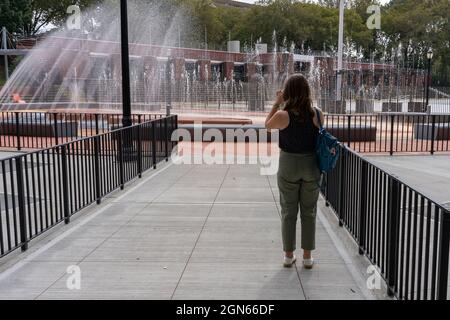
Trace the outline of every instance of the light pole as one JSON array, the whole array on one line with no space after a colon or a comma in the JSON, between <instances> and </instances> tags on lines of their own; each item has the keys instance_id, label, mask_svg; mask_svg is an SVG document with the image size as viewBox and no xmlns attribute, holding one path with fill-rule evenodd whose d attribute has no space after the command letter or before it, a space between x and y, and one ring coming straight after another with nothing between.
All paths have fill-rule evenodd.
<instances>
[{"instance_id":1,"label":"light pole","mask_svg":"<svg viewBox=\"0 0 450 320\"><path fill-rule=\"evenodd\" d=\"M171 71L173 61L171 59L172 54L171 49L168 49L168 54L166 68L166 116L170 116L171 109L172 105L172 69Z\"/></svg>"},{"instance_id":2,"label":"light pole","mask_svg":"<svg viewBox=\"0 0 450 320\"><path fill-rule=\"evenodd\" d=\"M121 34L121 51L122 73L122 95L123 99L122 114L122 123L123 127L128 127L132 125L131 112L130 82L129 59L129 51L128 28L127 5L127 0L120 0Z\"/></svg>"},{"instance_id":3,"label":"light pole","mask_svg":"<svg viewBox=\"0 0 450 320\"><path fill-rule=\"evenodd\" d=\"M427 81L426 86L426 105L425 103L426 112L429 114L431 114L431 107L429 104L430 87L431 83L431 69L433 56L434 54L432 49L431 47L427 53L428 65Z\"/></svg>"},{"instance_id":4,"label":"light pole","mask_svg":"<svg viewBox=\"0 0 450 320\"><path fill-rule=\"evenodd\" d=\"M344 31L344 16L345 4L345 0L340 0L339 15L339 27L338 50L337 72L336 91L336 100L337 102L341 102L342 98L342 80L343 58L343 53Z\"/></svg>"},{"instance_id":5,"label":"light pole","mask_svg":"<svg viewBox=\"0 0 450 320\"><path fill-rule=\"evenodd\" d=\"M130 72L129 59L129 50L128 29L127 0L120 0L121 34L121 51L122 73L122 95L123 99L122 106L122 127L127 128L132 127L131 106ZM118 146L122 149L122 158L119 152L119 161L124 161L128 162L133 161L137 161L138 157L138 153L133 145L133 130L125 130L122 140L122 146Z\"/></svg>"},{"instance_id":6,"label":"light pole","mask_svg":"<svg viewBox=\"0 0 450 320\"><path fill-rule=\"evenodd\" d=\"M7 31L6 27L3 27L1 32L2 34L2 38L3 48L5 51L4 59L5 69L5 79L7 80L9 79L8 60L7 52L6 50L8 49L7 42Z\"/></svg>"}]
</instances>

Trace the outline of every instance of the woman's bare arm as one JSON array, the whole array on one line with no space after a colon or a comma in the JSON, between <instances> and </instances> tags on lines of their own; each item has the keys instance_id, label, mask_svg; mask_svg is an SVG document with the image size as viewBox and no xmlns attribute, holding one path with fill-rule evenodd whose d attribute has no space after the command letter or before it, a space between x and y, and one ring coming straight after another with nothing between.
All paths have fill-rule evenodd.
<instances>
[{"instance_id":1,"label":"woman's bare arm","mask_svg":"<svg viewBox=\"0 0 450 320\"><path fill-rule=\"evenodd\" d=\"M279 129L281 130L287 128L289 124L289 116L287 112L278 110L278 108L274 106L266 119L265 125L267 129Z\"/></svg>"},{"instance_id":2,"label":"woman's bare arm","mask_svg":"<svg viewBox=\"0 0 450 320\"><path fill-rule=\"evenodd\" d=\"M320 120L322 124L323 127L325 124L325 118L323 113L321 109L317 108L313 109L315 110L319 110ZM313 119L315 126L319 128L320 126L317 116L317 115L316 111L314 115L314 121Z\"/></svg>"},{"instance_id":3,"label":"woman's bare arm","mask_svg":"<svg viewBox=\"0 0 450 320\"><path fill-rule=\"evenodd\" d=\"M320 110L320 116L322 125L325 125L325 118L323 113L322 110L318 109Z\"/></svg>"},{"instance_id":4,"label":"woman's bare arm","mask_svg":"<svg viewBox=\"0 0 450 320\"><path fill-rule=\"evenodd\" d=\"M265 122L265 127L268 129L285 129L289 124L289 116L287 112L283 111L280 110L280 106L284 101L283 95L283 91L279 90L278 92L277 90L277 95L275 103L272 109L268 115Z\"/></svg>"},{"instance_id":5,"label":"woman's bare arm","mask_svg":"<svg viewBox=\"0 0 450 320\"><path fill-rule=\"evenodd\" d=\"M268 125L270 121L273 117L279 110L279 106L275 105L274 105L269 113L266 118L265 123L265 127L269 130Z\"/></svg>"}]
</instances>

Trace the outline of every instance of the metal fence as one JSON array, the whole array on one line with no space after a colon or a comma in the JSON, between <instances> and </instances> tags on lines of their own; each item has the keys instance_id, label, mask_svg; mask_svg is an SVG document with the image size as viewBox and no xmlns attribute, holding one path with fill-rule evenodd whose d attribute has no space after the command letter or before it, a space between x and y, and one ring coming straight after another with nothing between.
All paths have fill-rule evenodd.
<instances>
[{"instance_id":1,"label":"metal fence","mask_svg":"<svg viewBox=\"0 0 450 320\"><path fill-rule=\"evenodd\" d=\"M93 203L100 203L104 196L119 188L124 188L124 184L137 177L141 177L142 173L151 168L156 168L157 163L168 159L176 143L170 140L172 133L177 127L177 116L169 116L100 134L22 155L0 160L0 258L18 248L27 249L29 241L63 221L69 224L71 216Z\"/></svg>"},{"instance_id":2,"label":"metal fence","mask_svg":"<svg viewBox=\"0 0 450 320\"><path fill-rule=\"evenodd\" d=\"M345 226L359 245L359 253L366 256L378 269L388 286L388 295L407 300L447 300L448 294L450 227L450 212L443 207L368 161L356 153L344 147L336 169L327 175L328 182L323 191L327 204L333 208L339 220L341 226Z\"/></svg>"},{"instance_id":3,"label":"metal fence","mask_svg":"<svg viewBox=\"0 0 450 320\"><path fill-rule=\"evenodd\" d=\"M379 113L368 115L338 115L330 114L326 115L325 127L342 142L352 149L360 153L407 153L411 152L422 153L450 152L450 115L428 115L421 113ZM121 114L61 113L18 112L0 112L0 148L20 149L33 149L48 148L63 143L113 130L121 125ZM133 123L137 124L153 119L159 119L163 115L145 114L133 114Z\"/></svg>"},{"instance_id":4,"label":"metal fence","mask_svg":"<svg viewBox=\"0 0 450 320\"><path fill-rule=\"evenodd\" d=\"M36 149L49 148L56 145L83 138L107 132L115 129L121 126L122 122L122 114L90 113L48 112L8 111L2 111L0 114L0 148L11 148L19 150L24 148L29 149ZM162 118L162 115L150 114L132 114L132 120L134 124L142 123L154 119Z\"/></svg>"},{"instance_id":5,"label":"metal fence","mask_svg":"<svg viewBox=\"0 0 450 320\"><path fill-rule=\"evenodd\" d=\"M450 152L450 115L432 115L397 113L389 114L357 115L326 115L325 127L342 142L352 149L360 153L390 153L388 154L414 152L421 153Z\"/></svg>"}]
</instances>

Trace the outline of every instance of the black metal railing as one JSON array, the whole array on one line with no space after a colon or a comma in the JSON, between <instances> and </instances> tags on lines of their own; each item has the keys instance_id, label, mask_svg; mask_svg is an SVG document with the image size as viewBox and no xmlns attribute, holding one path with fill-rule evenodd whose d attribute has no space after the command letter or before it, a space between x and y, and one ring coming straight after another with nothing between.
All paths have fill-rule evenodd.
<instances>
[{"instance_id":1,"label":"black metal railing","mask_svg":"<svg viewBox=\"0 0 450 320\"><path fill-rule=\"evenodd\" d=\"M69 224L71 216L93 203L100 203L104 196L119 188L123 189L126 183L137 177L141 177L142 173L151 168L156 168L157 163L169 158L176 143L171 141L171 135L177 127L177 116L169 116L77 140L22 155L0 160L0 258L19 248L27 249L29 241L63 221Z\"/></svg>"},{"instance_id":2,"label":"black metal railing","mask_svg":"<svg viewBox=\"0 0 450 320\"><path fill-rule=\"evenodd\" d=\"M350 148L360 153L388 153L392 155L395 153L406 153L410 152L427 153L446 152L450 151L450 115L434 115L399 113L387 113L385 114L361 115L333 115L329 114L326 116L325 127Z\"/></svg>"},{"instance_id":3,"label":"black metal railing","mask_svg":"<svg viewBox=\"0 0 450 320\"><path fill-rule=\"evenodd\" d=\"M110 131L121 126L122 120L122 114L92 113L47 112L7 111L0 111L0 147L20 150L23 149L36 149L49 148L56 145ZM162 115L150 114L132 114L132 120L134 124L142 123L154 119L158 119L163 117Z\"/></svg>"},{"instance_id":4,"label":"black metal railing","mask_svg":"<svg viewBox=\"0 0 450 320\"><path fill-rule=\"evenodd\" d=\"M378 269L388 286L388 295L407 300L447 300L448 294L450 228L450 212L440 205L381 169L351 150L343 147L341 157L335 170L328 174L328 182L323 191L323 195L338 217L340 225L346 227L359 245L359 253L366 256Z\"/></svg>"},{"instance_id":5,"label":"black metal railing","mask_svg":"<svg viewBox=\"0 0 450 320\"><path fill-rule=\"evenodd\" d=\"M450 152L450 114L437 114L429 115L421 113L380 113L382 114L341 115L327 114L325 125L329 131L337 137L350 148L360 153L407 153L411 152L422 153ZM121 122L121 114L63 113L21 112L0 112L0 148L20 149L34 149L47 148L77 139L111 131L120 126ZM162 117L162 115L146 114L134 114L132 117L135 124Z\"/></svg>"}]
</instances>

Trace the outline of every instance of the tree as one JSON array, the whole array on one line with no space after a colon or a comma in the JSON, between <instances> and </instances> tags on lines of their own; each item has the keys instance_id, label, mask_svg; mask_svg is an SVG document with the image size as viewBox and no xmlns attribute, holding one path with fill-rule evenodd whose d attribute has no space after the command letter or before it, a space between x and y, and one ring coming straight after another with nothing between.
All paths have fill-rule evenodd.
<instances>
[{"instance_id":1,"label":"tree","mask_svg":"<svg viewBox=\"0 0 450 320\"><path fill-rule=\"evenodd\" d=\"M339 8L340 0L318 0L318 4L325 7L332 8Z\"/></svg>"},{"instance_id":2,"label":"tree","mask_svg":"<svg viewBox=\"0 0 450 320\"><path fill-rule=\"evenodd\" d=\"M22 34L25 32L24 27L32 18L31 0L2 0L0 3L0 27L6 27L9 32L13 34Z\"/></svg>"},{"instance_id":3,"label":"tree","mask_svg":"<svg viewBox=\"0 0 450 320\"><path fill-rule=\"evenodd\" d=\"M261 0L249 9L215 6L213 0L129 0L129 11L133 18L130 22L130 41L205 48L205 40L209 49L224 48L228 39L240 40L243 45L248 47L260 39L272 49L275 41L280 47L294 44L296 48L316 50L336 50L338 38L339 0L300 1L288 0ZM374 56L378 58L385 57L397 52L401 47L401 56L407 66L414 67L424 67L426 53L431 46L435 53L434 64L442 83L449 82L450 64L450 0L393 0L381 7L382 19L381 30L369 30L366 25L368 17L367 8L373 4L379 4L379 0L347 0L345 32L346 43L353 49L358 48L366 58ZM68 5L77 4L84 12L83 31L90 33L93 38L117 40L120 30L111 30L110 22L119 19L117 11L119 0L0 0L0 26L5 25L9 31L18 34L34 35L47 30L49 26L64 27L64 22L68 16L66 12ZM149 14L154 14L151 26L145 25ZM96 10L86 10L92 6ZM103 6L95 6L101 2Z\"/></svg>"},{"instance_id":4,"label":"tree","mask_svg":"<svg viewBox=\"0 0 450 320\"><path fill-rule=\"evenodd\" d=\"M51 24L59 26L65 21L68 15L67 10L69 6L74 5L79 6L81 10L85 9L101 1L97 0L30 0L31 10L33 14L31 19L25 24L25 34L30 36L35 35L41 32L43 28Z\"/></svg>"}]
</instances>

